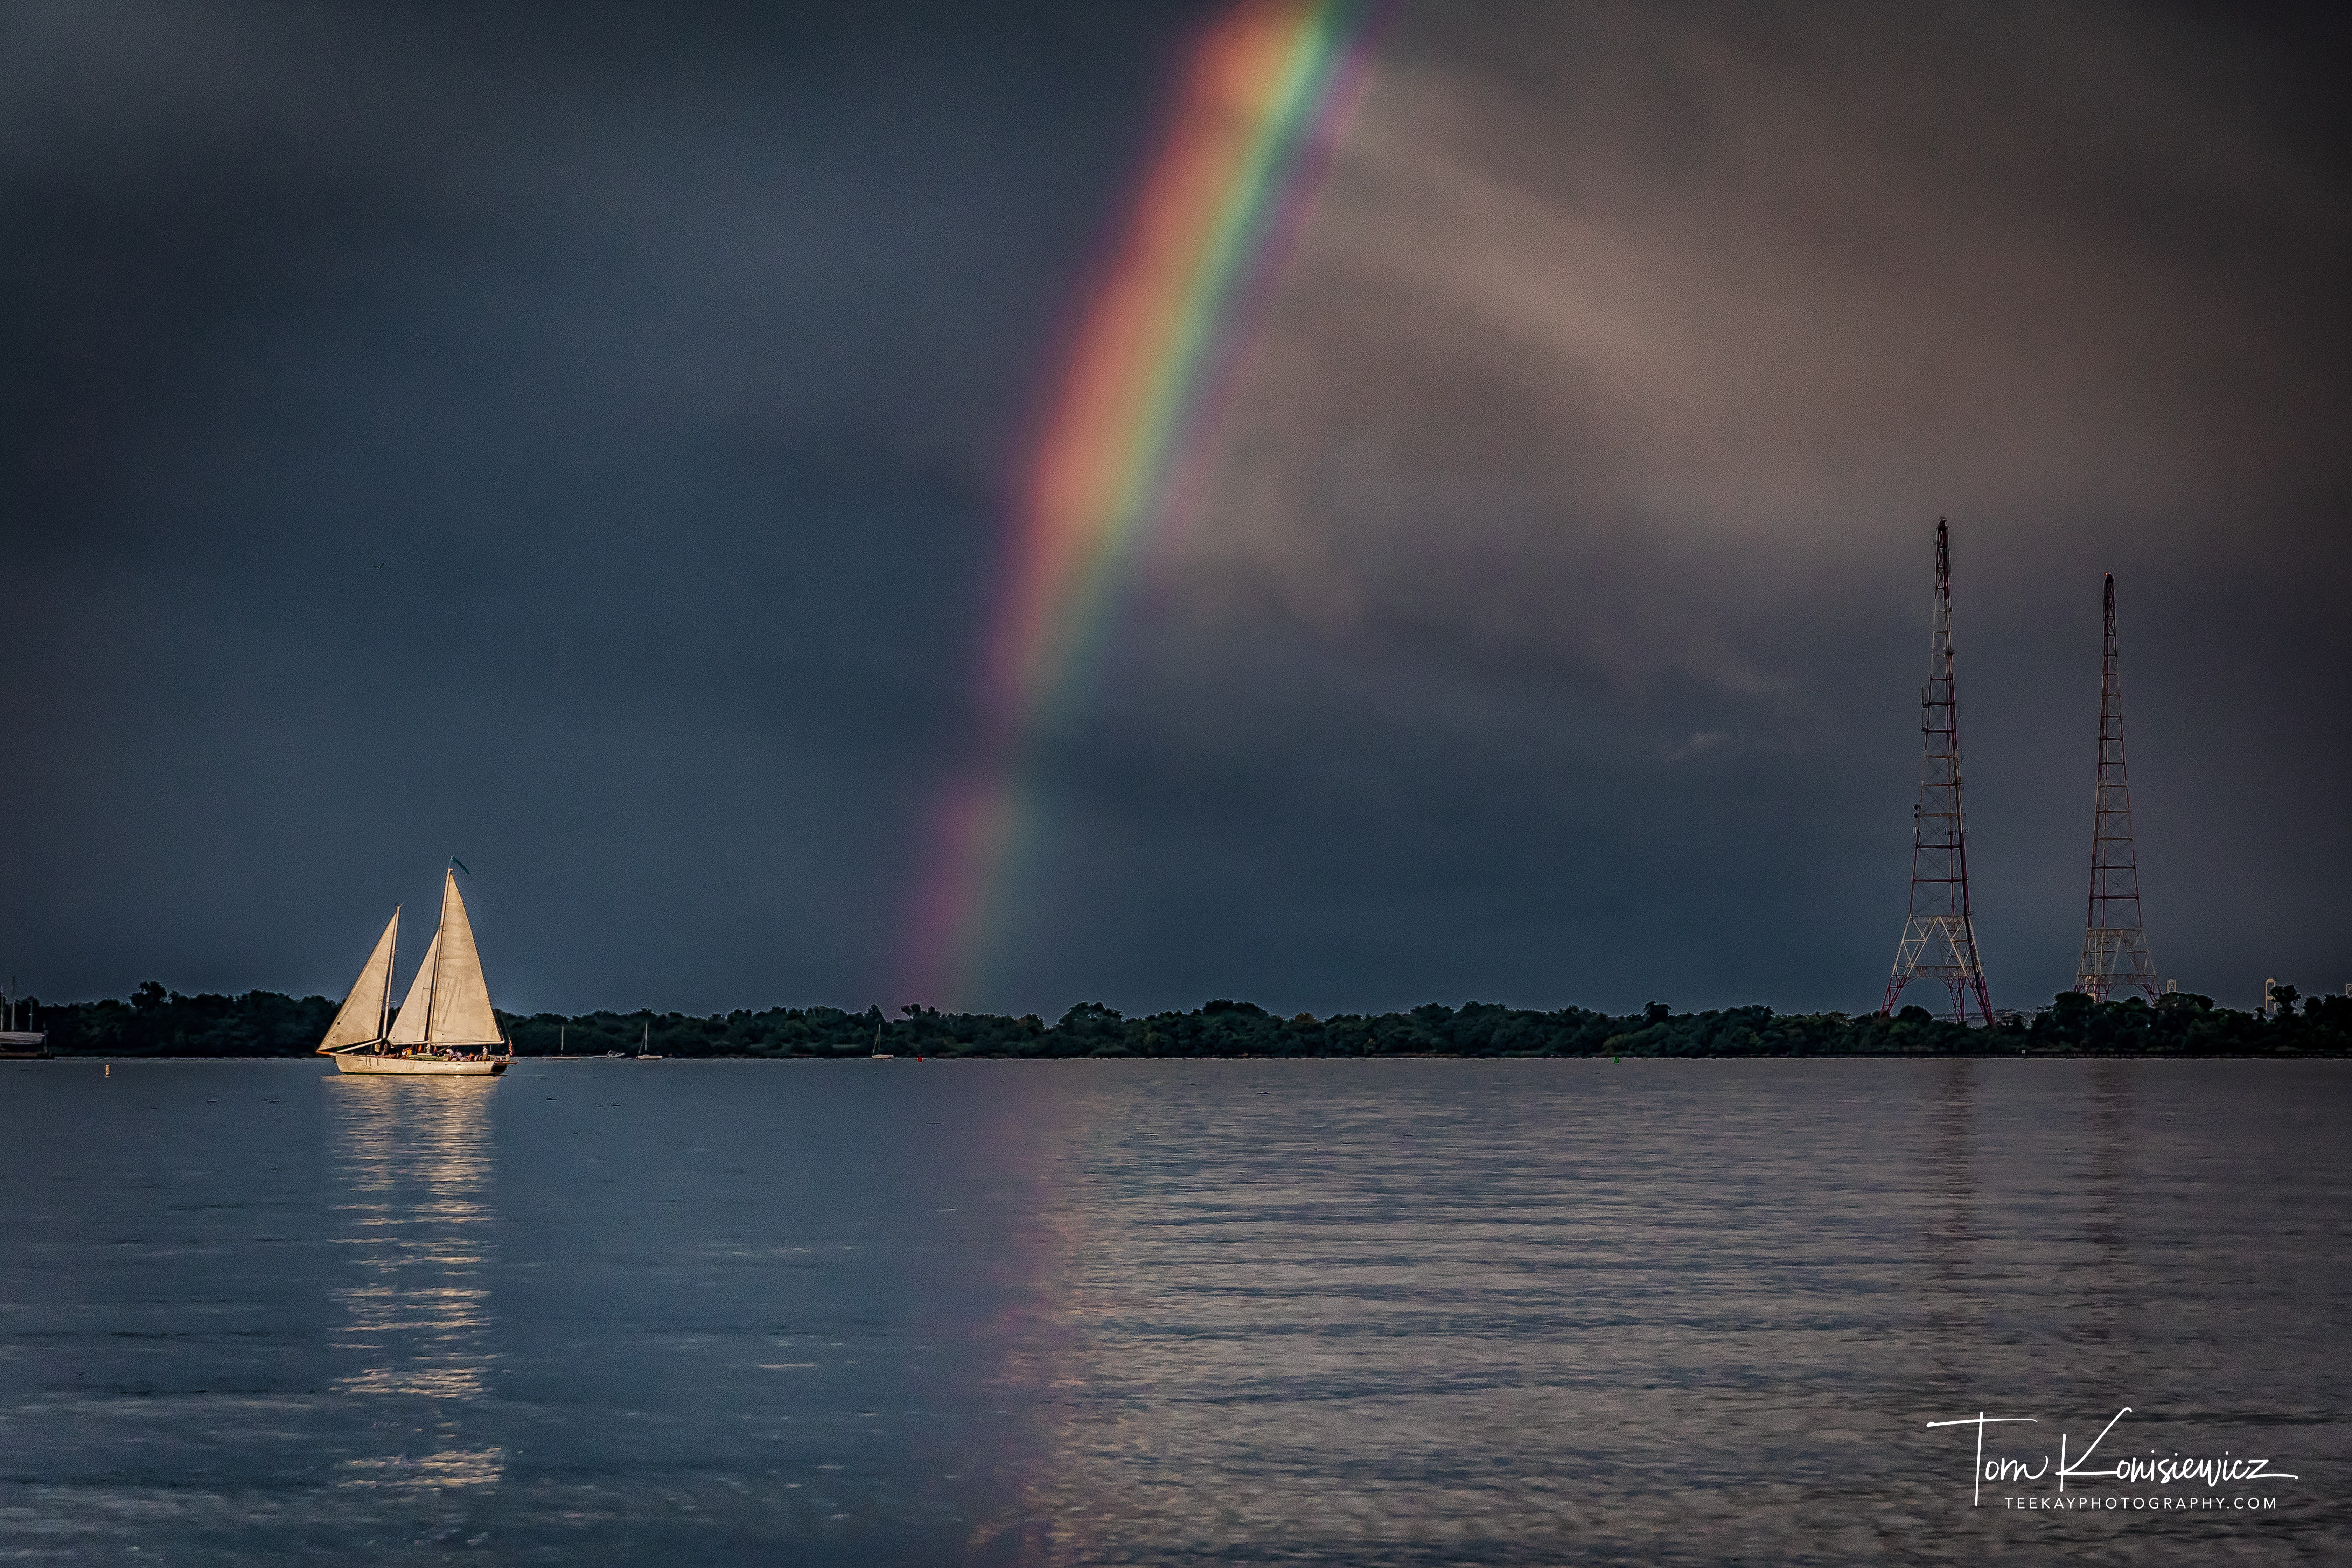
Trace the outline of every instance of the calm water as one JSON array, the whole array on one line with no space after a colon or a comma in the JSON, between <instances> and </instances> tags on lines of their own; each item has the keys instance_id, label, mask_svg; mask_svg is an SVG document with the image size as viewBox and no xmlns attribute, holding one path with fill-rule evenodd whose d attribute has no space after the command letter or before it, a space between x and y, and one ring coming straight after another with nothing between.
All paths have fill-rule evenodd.
<instances>
[{"instance_id":1,"label":"calm water","mask_svg":"<svg viewBox=\"0 0 2352 1568\"><path fill-rule=\"evenodd\" d=\"M14 1063L0 1069L0 1556L10 1563L1237 1563L2352 1562L2352 1184L2348 1064L1962 1062L638 1063L527 1063L499 1082L346 1079L308 1063ZM1988 1412L2041 1422L1995 1429L1989 1454L2077 1451L2129 1405L2099 1456L2263 1454L2301 1479L2204 1488L2076 1480L2069 1496L2275 1496L2271 1511L2020 1511L2003 1495L2055 1495L2054 1479L1969 1490L1974 1435L1924 1424Z\"/></svg>"}]
</instances>

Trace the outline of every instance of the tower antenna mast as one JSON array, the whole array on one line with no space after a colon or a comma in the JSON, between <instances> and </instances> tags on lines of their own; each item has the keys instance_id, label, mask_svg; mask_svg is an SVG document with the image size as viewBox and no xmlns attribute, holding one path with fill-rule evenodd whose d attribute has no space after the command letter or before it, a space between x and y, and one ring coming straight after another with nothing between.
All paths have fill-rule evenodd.
<instances>
[{"instance_id":1,"label":"tower antenna mast","mask_svg":"<svg viewBox=\"0 0 2352 1568\"><path fill-rule=\"evenodd\" d=\"M1955 1022L1990 1023L1992 1013L1974 933L1968 883L1950 617L1948 528L1940 518L1936 529L1937 579L1932 623L1929 674L1923 691L1925 756L1919 800L1915 811L1915 839L1909 910L1880 1016L1891 1015L1906 986L1915 981L1941 981L1949 990L1949 1015Z\"/></svg>"},{"instance_id":2,"label":"tower antenna mast","mask_svg":"<svg viewBox=\"0 0 2352 1568\"><path fill-rule=\"evenodd\" d=\"M2143 928L2126 764L2115 600L2115 578L2105 575L2104 600L2104 653L2097 769L2086 932L2074 989L2103 1002L2120 992L2138 990L2151 1004L2160 998L2158 981Z\"/></svg>"}]
</instances>

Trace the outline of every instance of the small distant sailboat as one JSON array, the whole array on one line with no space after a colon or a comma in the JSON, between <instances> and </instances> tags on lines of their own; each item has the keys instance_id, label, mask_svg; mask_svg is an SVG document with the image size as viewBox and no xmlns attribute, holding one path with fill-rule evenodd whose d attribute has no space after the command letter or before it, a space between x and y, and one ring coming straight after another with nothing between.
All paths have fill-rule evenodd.
<instances>
[{"instance_id":1,"label":"small distant sailboat","mask_svg":"<svg viewBox=\"0 0 2352 1568\"><path fill-rule=\"evenodd\" d=\"M665 1059L662 1053L653 1053L650 1050L649 1021L644 1028L641 1037L640 1048L635 1056L636 1061L656 1061Z\"/></svg>"},{"instance_id":2,"label":"small distant sailboat","mask_svg":"<svg viewBox=\"0 0 2352 1568\"><path fill-rule=\"evenodd\" d=\"M50 1055L46 1044L46 1032L18 1028L17 1011L20 1004L10 992L0 991L0 1060L47 1060Z\"/></svg>"},{"instance_id":3,"label":"small distant sailboat","mask_svg":"<svg viewBox=\"0 0 2352 1568\"><path fill-rule=\"evenodd\" d=\"M494 1076L504 1072L512 1061L511 1048L499 1032L470 925L452 872L446 873L440 922L395 1018L389 1009L389 993L396 955L400 911L396 909L317 1051L333 1056L341 1072Z\"/></svg>"}]
</instances>

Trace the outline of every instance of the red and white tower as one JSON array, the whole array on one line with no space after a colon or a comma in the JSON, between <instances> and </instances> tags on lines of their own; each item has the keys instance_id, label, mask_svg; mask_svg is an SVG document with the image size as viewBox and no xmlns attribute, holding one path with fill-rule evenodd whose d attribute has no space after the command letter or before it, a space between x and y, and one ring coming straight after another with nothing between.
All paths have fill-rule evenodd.
<instances>
[{"instance_id":1,"label":"red and white tower","mask_svg":"<svg viewBox=\"0 0 2352 1568\"><path fill-rule=\"evenodd\" d=\"M1923 692L1925 760L1916 821L1910 907L1880 1016L1891 1014L1906 986L1915 981L1940 981L1949 993L1949 1017L1956 1022L1990 1023L1992 1013L1974 934L1968 885L1959 747L1950 627L1948 526L1940 518L1936 530L1937 574L1928 677Z\"/></svg>"},{"instance_id":2,"label":"red and white tower","mask_svg":"<svg viewBox=\"0 0 2352 1568\"><path fill-rule=\"evenodd\" d=\"M2105 580L2103 676L2088 915L2074 989L2103 1002L2121 992L2137 991L2154 1003L2161 993L2143 927L2125 757L2115 600L2115 579L2110 572Z\"/></svg>"}]
</instances>

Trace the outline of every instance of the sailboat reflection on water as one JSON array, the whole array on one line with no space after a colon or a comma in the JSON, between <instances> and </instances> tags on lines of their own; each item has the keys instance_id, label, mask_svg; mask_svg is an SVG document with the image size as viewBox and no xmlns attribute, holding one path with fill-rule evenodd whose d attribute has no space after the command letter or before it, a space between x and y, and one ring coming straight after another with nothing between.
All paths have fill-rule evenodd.
<instances>
[{"instance_id":1,"label":"sailboat reflection on water","mask_svg":"<svg viewBox=\"0 0 2352 1568\"><path fill-rule=\"evenodd\" d=\"M494 1076L504 1072L513 1059L510 1044L501 1037L488 993L473 933L452 872L446 872L439 925L395 1019L389 1010L389 992L396 954L400 912L397 908L317 1051L332 1056L341 1072Z\"/></svg>"}]
</instances>

